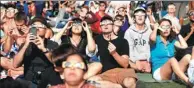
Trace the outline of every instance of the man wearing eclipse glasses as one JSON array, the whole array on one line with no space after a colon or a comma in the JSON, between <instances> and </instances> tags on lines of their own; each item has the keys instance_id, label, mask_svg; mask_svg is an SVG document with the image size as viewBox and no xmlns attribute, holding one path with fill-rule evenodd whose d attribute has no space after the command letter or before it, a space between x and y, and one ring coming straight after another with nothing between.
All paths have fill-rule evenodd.
<instances>
[{"instance_id":1,"label":"man wearing eclipse glasses","mask_svg":"<svg viewBox=\"0 0 194 88\"><path fill-rule=\"evenodd\" d=\"M49 40L44 37L46 33L46 30L48 30L46 27L47 24L45 19L42 17L36 17L30 21L29 31L30 32L26 34L25 42L20 46L19 52L15 55L13 63L13 66L17 68L23 64L24 64L24 84L28 85L29 87L33 87L43 88L46 86L42 87L43 83L46 85L45 81L41 81L49 77L45 77L46 74L51 74L52 72L55 74L54 71L54 69L52 69L53 66L51 62L50 63L51 58L51 54L50 51L56 47L58 46L58 44ZM51 76L56 79L50 80L53 81L48 83L52 85L53 85L53 82L55 85L58 80L60 81L59 77L59 75L55 75ZM49 73L44 72L46 71L49 70L47 69L53 70ZM41 87L40 86L41 84Z\"/></svg>"}]
</instances>

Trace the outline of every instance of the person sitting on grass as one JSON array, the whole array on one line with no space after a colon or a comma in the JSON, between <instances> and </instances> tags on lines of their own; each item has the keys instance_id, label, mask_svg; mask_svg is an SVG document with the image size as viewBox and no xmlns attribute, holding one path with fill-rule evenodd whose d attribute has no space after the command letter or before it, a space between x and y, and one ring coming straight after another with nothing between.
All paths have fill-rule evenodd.
<instances>
[{"instance_id":1,"label":"person sitting on grass","mask_svg":"<svg viewBox=\"0 0 194 88\"><path fill-rule=\"evenodd\" d=\"M178 63L177 59L174 57L175 51L175 47L180 48L186 48L188 47L187 44L184 39L179 33L179 29L178 29L174 26L172 26L172 24L170 20L166 19L161 19L159 22L159 27L158 24L155 24L154 29L150 36L151 46L151 58L152 68L153 78L158 81L167 80L171 79L172 78L172 74L175 73L181 80L185 81L188 85L193 86L194 84L194 75L192 75L188 77L184 74L184 72L187 68L187 66L189 63L190 61L190 66L194 65L192 64L194 60L194 59L190 59L191 57L191 55L189 54L185 55ZM194 68L189 68L189 74L194 73L194 71L192 71Z\"/></svg>"}]
</instances>

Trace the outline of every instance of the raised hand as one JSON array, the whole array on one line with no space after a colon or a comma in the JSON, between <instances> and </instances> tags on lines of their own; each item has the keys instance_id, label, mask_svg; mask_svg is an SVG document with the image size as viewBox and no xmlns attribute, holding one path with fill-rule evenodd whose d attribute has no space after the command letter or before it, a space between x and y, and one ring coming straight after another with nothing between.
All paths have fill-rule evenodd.
<instances>
[{"instance_id":1,"label":"raised hand","mask_svg":"<svg viewBox=\"0 0 194 88\"><path fill-rule=\"evenodd\" d=\"M112 54L116 52L116 49L115 45L110 42L109 41L108 48L109 51L111 55Z\"/></svg>"},{"instance_id":2,"label":"raised hand","mask_svg":"<svg viewBox=\"0 0 194 88\"><path fill-rule=\"evenodd\" d=\"M21 29L21 31L25 34L29 33L29 29L30 31L29 27L25 26L24 25Z\"/></svg>"},{"instance_id":3,"label":"raised hand","mask_svg":"<svg viewBox=\"0 0 194 88\"><path fill-rule=\"evenodd\" d=\"M34 42L37 46L39 49L43 51L45 49L46 49L44 45L43 39L39 36L37 34L36 38L37 37Z\"/></svg>"},{"instance_id":4,"label":"raised hand","mask_svg":"<svg viewBox=\"0 0 194 88\"><path fill-rule=\"evenodd\" d=\"M64 27L66 29L70 29L72 26L72 22L74 21L68 21Z\"/></svg>"},{"instance_id":5,"label":"raised hand","mask_svg":"<svg viewBox=\"0 0 194 88\"><path fill-rule=\"evenodd\" d=\"M87 31L85 32L89 31L89 29L86 21L84 21L82 22L82 26L84 30L85 31Z\"/></svg>"},{"instance_id":6,"label":"raised hand","mask_svg":"<svg viewBox=\"0 0 194 88\"><path fill-rule=\"evenodd\" d=\"M177 34L179 34L180 30L175 26L172 26L172 30Z\"/></svg>"},{"instance_id":7,"label":"raised hand","mask_svg":"<svg viewBox=\"0 0 194 88\"><path fill-rule=\"evenodd\" d=\"M25 45L27 45L28 46L30 42L34 42L36 38L37 37L32 34L33 33L28 33L30 34L27 34L26 41L25 40Z\"/></svg>"},{"instance_id":8,"label":"raised hand","mask_svg":"<svg viewBox=\"0 0 194 88\"><path fill-rule=\"evenodd\" d=\"M150 8L148 8L146 12L147 15L150 16L152 15L152 9Z\"/></svg>"}]
</instances>

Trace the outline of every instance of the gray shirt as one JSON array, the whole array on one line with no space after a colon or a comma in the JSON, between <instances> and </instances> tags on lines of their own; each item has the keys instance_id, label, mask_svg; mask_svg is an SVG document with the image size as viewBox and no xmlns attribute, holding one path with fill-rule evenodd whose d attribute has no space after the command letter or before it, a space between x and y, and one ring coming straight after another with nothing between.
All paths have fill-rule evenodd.
<instances>
[{"instance_id":1,"label":"gray shirt","mask_svg":"<svg viewBox=\"0 0 194 88\"><path fill-rule=\"evenodd\" d=\"M144 29L142 30L137 30L135 26L135 24L134 24L132 25L131 25L127 31L125 33L124 37L128 42L129 46L129 50L130 60L132 60L134 62L138 60L145 60L149 61L150 55L150 50L149 37L152 31L149 27L145 25Z\"/></svg>"}]
</instances>

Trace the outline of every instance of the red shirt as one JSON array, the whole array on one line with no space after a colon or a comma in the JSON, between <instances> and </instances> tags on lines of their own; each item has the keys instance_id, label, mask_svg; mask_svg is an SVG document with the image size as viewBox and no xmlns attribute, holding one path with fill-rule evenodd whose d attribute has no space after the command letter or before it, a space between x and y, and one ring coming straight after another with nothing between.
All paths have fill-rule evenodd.
<instances>
[{"instance_id":1,"label":"red shirt","mask_svg":"<svg viewBox=\"0 0 194 88\"><path fill-rule=\"evenodd\" d=\"M100 22L102 17L99 15L99 11L95 13L95 15L98 20L98 21L94 23L91 25L91 29L94 33L101 34L102 30L101 32ZM105 16L108 16L106 13Z\"/></svg>"}]
</instances>

